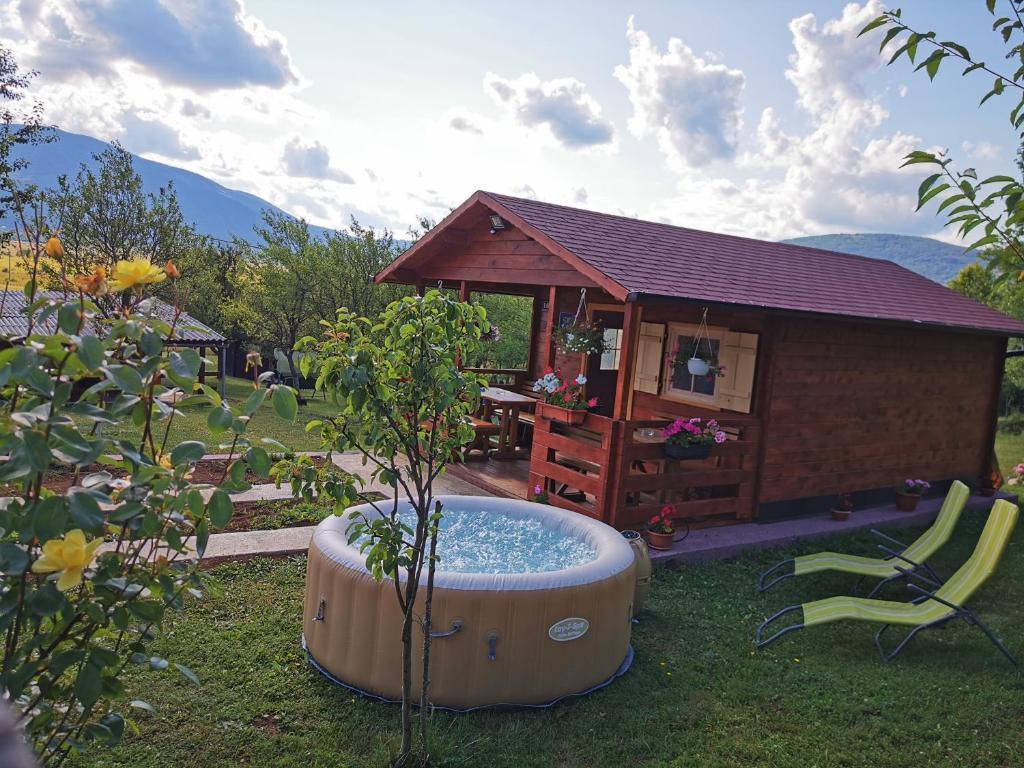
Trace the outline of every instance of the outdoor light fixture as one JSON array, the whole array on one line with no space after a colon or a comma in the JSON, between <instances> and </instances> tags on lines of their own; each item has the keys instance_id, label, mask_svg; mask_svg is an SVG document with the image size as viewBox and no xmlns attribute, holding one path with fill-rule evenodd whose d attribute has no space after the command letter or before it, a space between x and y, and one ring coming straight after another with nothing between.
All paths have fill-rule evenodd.
<instances>
[{"instance_id":1,"label":"outdoor light fixture","mask_svg":"<svg viewBox=\"0 0 1024 768\"><path fill-rule=\"evenodd\" d=\"M494 235L498 232L504 230L506 227L506 223L498 214L493 214L489 216L491 224L490 234Z\"/></svg>"}]
</instances>

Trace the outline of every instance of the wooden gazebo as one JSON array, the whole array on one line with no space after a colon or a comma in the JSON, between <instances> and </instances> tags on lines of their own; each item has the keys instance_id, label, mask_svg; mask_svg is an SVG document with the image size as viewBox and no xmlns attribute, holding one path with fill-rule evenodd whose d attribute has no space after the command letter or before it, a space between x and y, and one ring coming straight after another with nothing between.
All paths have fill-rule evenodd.
<instances>
[{"instance_id":1,"label":"wooden gazebo","mask_svg":"<svg viewBox=\"0 0 1024 768\"><path fill-rule=\"evenodd\" d=\"M536 416L528 472L519 469L518 485L501 487L524 497L537 483L551 491L551 503L625 527L639 523L666 504L695 525L713 525L827 508L838 493L850 493L861 503L890 498L893 486L907 476L927 478L938 486L957 477L976 483L991 471L998 398L1008 337L1024 335L1024 324L887 261L717 234L478 191L379 275L376 280L424 286L456 285L466 300L475 292L519 294L533 298L531 342L525 370L488 372L511 388L524 389L550 365L568 375L585 371L589 389L603 404L576 428ZM665 461L657 433L677 416L715 417L730 437L703 461ZM703 382L669 366L666 357L675 344L692 339L705 312L718 359L726 366L726 376ZM562 355L551 342L556 326L573 317L585 288L588 317L604 326L608 350L603 356ZM496 473L514 474L517 468L467 467L484 485Z\"/></svg>"}]
</instances>

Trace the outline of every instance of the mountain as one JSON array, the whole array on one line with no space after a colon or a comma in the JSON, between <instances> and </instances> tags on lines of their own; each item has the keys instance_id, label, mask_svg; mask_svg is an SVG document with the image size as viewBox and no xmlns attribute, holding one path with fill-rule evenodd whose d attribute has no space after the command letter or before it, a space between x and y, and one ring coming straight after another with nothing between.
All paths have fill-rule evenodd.
<instances>
[{"instance_id":1,"label":"mountain","mask_svg":"<svg viewBox=\"0 0 1024 768\"><path fill-rule=\"evenodd\" d=\"M891 234L835 234L801 237L782 241L788 243L893 261L936 282L946 284L966 265L975 261L974 253L965 253L964 248L925 237Z\"/></svg>"},{"instance_id":2,"label":"mountain","mask_svg":"<svg viewBox=\"0 0 1024 768\"><path fill-rule=\"evenodd\" d=\"M261 211L265 209L280 211L278 207L254 195L225 187L201 175L172 166L133 155L133 164L147 192L156 192L170 181L174 184L185 220L194 223L200 233L227 240L236 235L250 241L253 236L253 227L261 223ZM85 135L56 130L57 141L47 144L17 148L18 156L26 158L30 164L18 177L43 188L55 187L59 175L75 176L82 164L94 169L97 165L92 156L109 147L107 143ZM326 228L310 225L310 232L317 234L325 232Z\"/></svg>"}]
</instances>

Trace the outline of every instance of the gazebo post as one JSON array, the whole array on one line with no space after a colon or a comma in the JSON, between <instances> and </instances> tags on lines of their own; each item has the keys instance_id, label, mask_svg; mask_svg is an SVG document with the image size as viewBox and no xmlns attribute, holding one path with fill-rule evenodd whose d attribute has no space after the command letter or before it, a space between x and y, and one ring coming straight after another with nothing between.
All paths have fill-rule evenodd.
<instances>
[{"instance_id":1,"label":"gazebo post","mask_svg":"<svg viewBox=\"0 0 1024 768\"><path fill-rule=\"evenodd\" d=\"M219 358L218 365L219 391L222 399L226 399L226 368L227 350L226 345L221 344L218 349L218 354Z\"/></svg>"},{"instance_id":2,"label":"gazebo post","mask_svg":"<svg viewBox=\"0 0 1024 768\"><path fill-rule=\"evenodd\" d=\"M626 301L624 309L622 343L620 355L620 363L616 383L615 398L613 406L612 417L617 420L625 420L628 416L630 398L633 386L635 365L640 325L640 306L635 302Z\"/></svg>"},{"instance_id":3,"label":"gazebo post","mask_svg":"<svg viewBox=\"0 0 1024 768\"><path fill-rule=\"evenodd\" d=\"M205 385L206 374L205 353L205 346L201 345L198 348L198 352L201 362L198 374L198 381L200 385Z\"/></svg>"}]
</instances>

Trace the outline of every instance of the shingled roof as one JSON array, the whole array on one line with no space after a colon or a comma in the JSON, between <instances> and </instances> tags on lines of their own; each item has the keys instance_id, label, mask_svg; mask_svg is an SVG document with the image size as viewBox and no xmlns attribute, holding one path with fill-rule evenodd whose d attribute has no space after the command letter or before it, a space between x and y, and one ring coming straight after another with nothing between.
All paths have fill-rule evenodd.
<instances>
[{"instance_id":1,"label":"shingled roof","mask_svg":"<svg viewBox=\"0 0 1024 768\"><path fill-rule=\"evenodd\" d=\"M28 318L25 312L27 301L22 291L0 291L0 337L7 339L22 339L28 331ZM202 345L214 347L224 345L227 341L225 337L183 311L178 319L173 340L183 345L198 346ZM150 299L153 304L153 314L169 323L173 319L174 311L170 305L158 299ZM41 330L37 325L36 332L53 333L56 328L56 319L52 316L43 323ZM62 294L46 291L43 295L61 296Z\"/></svg>"},{"instance_id":2,"label":"shingled roof","mask_svg":"<svg viewBox=\"0 0 1024 768\"><path fill-rule=\"evenodd\" d=\"M617 298L663 297L797 312L975 330L1010 335L1024 335L1024 324L889 261L805 247L708 232L493 193L477 192L439 226L451 221L472 204L482 203L580 270L604 278L598 282Z\"/></svg>"}]
</instances>

